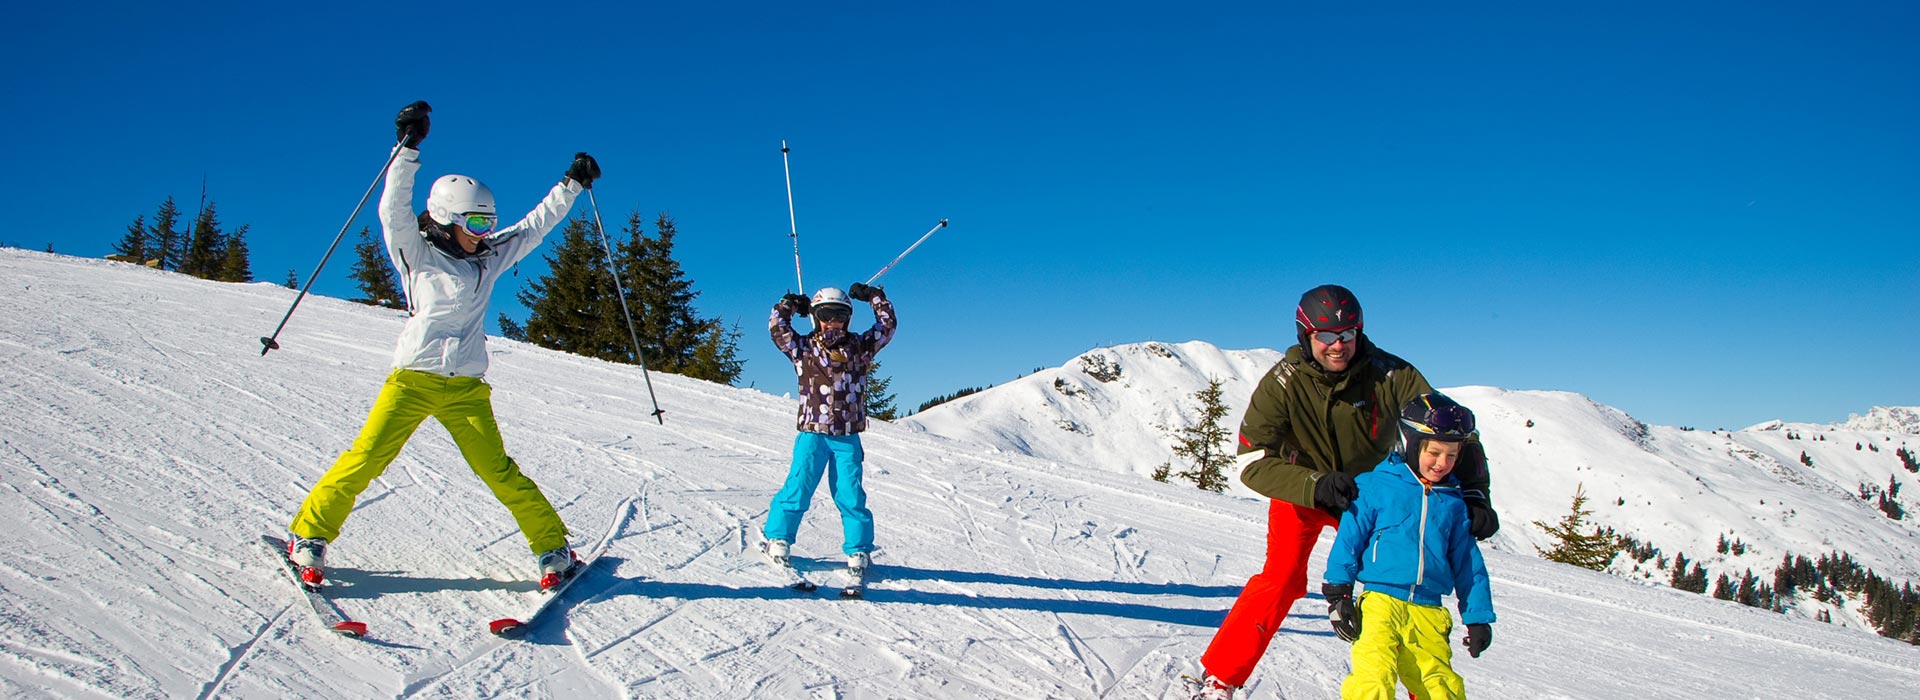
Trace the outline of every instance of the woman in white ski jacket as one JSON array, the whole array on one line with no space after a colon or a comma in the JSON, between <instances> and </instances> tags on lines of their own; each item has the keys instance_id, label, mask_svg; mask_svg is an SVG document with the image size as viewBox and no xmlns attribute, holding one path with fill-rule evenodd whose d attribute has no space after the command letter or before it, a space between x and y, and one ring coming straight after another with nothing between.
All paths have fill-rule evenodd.
<instances>
[{"instance_id":1,"label":"woman in white ski jacket","mask_svg":"<svg viewBox=\"0 0 1920 700\"><path fill-rule=\"evenodd\" d=\"M437 179L429 192L427 213L416 217L412 205L414 179L419 166L419 144L428 131L430 106L418 101L402 110L396 121L401 142L388 171L379 209L387 251L401 278L411 315L396 344L393 367L358 437L314 486L292 521L289 556L301 567L301 578L313 587L322 584L326 544L337 538L360 493L395 459L412 432L430 415L443 423L471 467L510 512L538 559L543 589L557 584L574 563L565 526L539 488L505 452L483 376L487 366L484 320L493 287L504 273L538 247L548 232L563 220L580 191L601 174L596 161L579 152L563 178L524 219L500 229L491 190L471 177L451 174Z\"/></svg>"}]
</instances>

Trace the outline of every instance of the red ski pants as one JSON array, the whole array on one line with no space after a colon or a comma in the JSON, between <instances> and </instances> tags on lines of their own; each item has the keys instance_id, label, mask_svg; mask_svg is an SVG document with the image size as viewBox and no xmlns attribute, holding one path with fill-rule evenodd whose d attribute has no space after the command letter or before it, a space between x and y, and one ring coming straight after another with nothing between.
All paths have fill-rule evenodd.
<instances>
[{"instance_id":1,"label":"red ski pants","mask_svg":"<svg viewBox=\"0 0 1920 700\"><path fill-rule=\"evenodd\" d=\"M1321 532L1327 528L1337 528L1339 519L1319 509L1301 507L1285 501L1272 500L1270 504L1266 562L1261 572L1250 579L1237 599L1200 661L1207 672L1225 683L1236 686L1245 685L1294 603L1307 593L1307 563Z\"/></svg>"}]
</instances>

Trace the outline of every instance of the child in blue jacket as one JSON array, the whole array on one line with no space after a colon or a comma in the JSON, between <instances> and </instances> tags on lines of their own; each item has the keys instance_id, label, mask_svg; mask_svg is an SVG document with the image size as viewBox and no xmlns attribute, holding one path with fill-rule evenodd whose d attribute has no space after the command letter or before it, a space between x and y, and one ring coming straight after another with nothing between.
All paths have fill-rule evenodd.
<instances>
[{"instance_id":1,"label":"child in blue jacket","mask_svg":"<svg viewBox=\"0 0 1920 700\"><path fill-rule=\"evenodd\" d=\"M1329 605L1329 618L1340 638L1353 642L1351 672L1341 686L1342 699L1392 699L1396 678L1421 700L1464 699L1464 681L1451 667L1452 615L1441 606L1443 595L1455 594L1468 635L1463 642L1475 658L1491 643L1490 623L1495 622L1487 571L1470 528L1462 492L1452 472L1464 443L1475 433L1473 412L1437 391L1414 398L1402 410L1400 448L1370 472L1356 478L1359 494L1343 516L1330 554L1322 591ZM1356 581L1365 585L1356 610L1353 585Z\"/></svg>"}]
</instances>

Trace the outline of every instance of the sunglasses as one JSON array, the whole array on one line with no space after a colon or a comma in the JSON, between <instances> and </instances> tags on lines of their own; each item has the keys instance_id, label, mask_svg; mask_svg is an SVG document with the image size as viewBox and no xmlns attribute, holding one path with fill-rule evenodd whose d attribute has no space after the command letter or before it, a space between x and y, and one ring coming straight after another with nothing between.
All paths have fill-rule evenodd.
<instances>
[{"instance_id":1,"label":"sunglasses","mask_svg":"<svg viewBox=\"0 0 1920 700\"><path fill-rule=\"evenodd\" d=\"M822 307L814 309L814 316L816 320L823 323L828 322L846 322L850 320L851 310L835 305Z\"/></svg>"},{"instance_id":2,"label":"sunglasses","mask_svg":"<svg viewBox=\"0 0 1920 700\"><path fill-rule=\"evenodd\" d=\"M461 221L465 229L470 233L476 236L484 236L493 232L498 220L498 215L478 213L465 214Z\"/></svg>"},{"instance_id":3,"label":"sunglasses","mask_svg":"<svg viewBox=\"0 0 1920 700\"><path fill-rule=\"evenodd\" d=\"M1349 328L1341 331L1316 331L1311 334L1312 338L1325 345L1332 345L1338 342L1351 342L1355 340L1359 332L1358 328Z\"/></svg>"}]
</instances>

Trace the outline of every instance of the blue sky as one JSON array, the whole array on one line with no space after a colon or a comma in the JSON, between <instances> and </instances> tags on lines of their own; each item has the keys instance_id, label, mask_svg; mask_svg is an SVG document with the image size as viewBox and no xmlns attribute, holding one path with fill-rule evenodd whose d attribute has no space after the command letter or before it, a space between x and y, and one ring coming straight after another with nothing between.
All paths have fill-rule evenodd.
<instances>
[{"instance_id":1,"label":"blue sky","mask_svg":"<svg viewBox=\"0 0 1920 700\"><path fill-rule=\"evenodd\" d=\"M529 209L582 149L606 169L596 191L607 224L666 211L679 222L678 256L701 292L700 312L740 323L748 384L777 394L792 391L791 371L763 336L767 307L795 284L780 140L792 145L793 190L807 287L863 281L943 217L953 222L887 275L902 331L881 357L903 409L953 389L996 384L1101 345L1200 339L1228 348L1285 347L1298 294L1319 283L1344 283L1361 297L1374 341L1420 366L1435 384L1577 391L1654 424L1736 428L1764 420L1837 421L1875 405L1920 405L1920 134L1919 13L1910 3L1474 4L1466 9L1422 3L799 3L620 8L565 4L328 4L297 8L218 2L199 7L27 4L2 31L0 185L12 220L0 243L104 256L132 220L171 196L191 211L204 177L226 225L250 224L254 271L264 281L310 271L386 157L395 111L418 98L436 107L421 178L458 171L487 181L507 213ZM524 319L511 293L545 269L537 255L497 292L494 310ZM315 290L348 297L350 259L334 258Z\"/></svg>"}]
</instances>

